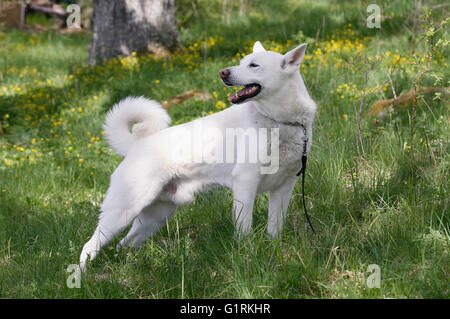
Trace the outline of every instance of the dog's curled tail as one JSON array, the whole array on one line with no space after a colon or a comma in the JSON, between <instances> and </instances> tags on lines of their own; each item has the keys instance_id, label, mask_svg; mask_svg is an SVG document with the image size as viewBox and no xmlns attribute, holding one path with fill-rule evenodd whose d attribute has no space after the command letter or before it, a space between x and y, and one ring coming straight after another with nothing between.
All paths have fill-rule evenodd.
<instances>
[{"instance_id":1,"label":"dog's curled tail","mask_svg":"<svg viewBox=\"0 0 450 319\"><path fill-rule=\"evenodd\" d=\"M133 142L138 139L152 134L160 130L167 128L170 124L170 118L168 114L158 102L142 97L127 97L113 106L106 116L103 127L108 141L112 148L119 154L125 156Z\"/></svg>"}]
</instances>

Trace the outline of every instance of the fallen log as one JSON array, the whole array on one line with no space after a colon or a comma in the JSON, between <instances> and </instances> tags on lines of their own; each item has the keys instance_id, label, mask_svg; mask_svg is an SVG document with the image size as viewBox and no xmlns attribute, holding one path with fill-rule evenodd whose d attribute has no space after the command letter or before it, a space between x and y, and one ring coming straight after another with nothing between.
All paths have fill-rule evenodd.
<instances>
[{"instance_id":1,"label":"fallen log","mask_svg":"<svg viewBox=\"0 0 450 319\"><path fill-rule=\"evenodd\" d=\"M412 105L414 97L414 87L412 89L405 93L395 98L385 100L381 100L374 102L368 110L368 114L372 116L379 116L384 114L390 105L394 107L399 106L403 106ZM418 86L417 94L423 93L434 92L448 91L449 88L441 87L428 87Z\"/></svg>"},{"instance_id":2,"label":"fallen log","mask_svg":"<svg viewBox=\"0 0 450 319\"><path fill-rule=\"evenodd\" d=\"M183 102L188 99L195 98L203 100L207 100L211 98L211 95L203 91L199 90L191 90L174 96L162 102L163 107L167 109L170 105Z\"/></svg>"},{"instance_id":3,"label":"fallen log","mask_svg":"<svg viewBox=\"0 0 450 319\"><path fill-rule=\"evenodd\" d=\"M27 7L27 10L44 13L45 14L52 15L62 19L66 19L69 15L69 13L61 6L57 4L51 2L45 3L30 2Z\"/></svg>"}]
</instances>

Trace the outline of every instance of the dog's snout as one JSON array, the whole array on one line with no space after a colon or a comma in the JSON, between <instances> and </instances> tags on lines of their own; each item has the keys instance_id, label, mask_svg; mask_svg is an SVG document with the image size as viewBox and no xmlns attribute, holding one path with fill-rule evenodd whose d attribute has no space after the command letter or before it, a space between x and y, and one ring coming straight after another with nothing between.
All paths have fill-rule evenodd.
<instances>
[{"instance_id":1,"label":"dog's snout","mask_svg":"<svg viewBox=\"0 0 450 319\"><path fill-rule=\"evenodd\" d=\"M229 69L221 69L219 73L221 78L225 78L229 76L230 74L230 73Z\"/></svg>"}]
</instances>

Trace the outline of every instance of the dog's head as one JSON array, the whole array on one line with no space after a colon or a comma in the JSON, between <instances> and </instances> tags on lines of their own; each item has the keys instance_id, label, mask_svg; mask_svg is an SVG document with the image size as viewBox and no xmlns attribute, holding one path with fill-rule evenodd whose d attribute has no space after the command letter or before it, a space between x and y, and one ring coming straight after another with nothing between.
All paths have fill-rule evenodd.
<instances>
[{"instance_id":1,"label":"dog's head","mask_svg":"<svg viewBox=\"0 0 450 319\"><path fill-rule=\"evenodd\" d=\"M244 88L233 94L229 94L229 98L232 103L237 104L250 100L256 100L264 96L278 93L282 90L286 83L292 79L292 75L298 71L306 50L306 43L302 44L296 48L283 55L273 51L266 51L258 40L253 47L253 53L246 56L241 60L239 65L227 68L220 71L220 76L224 84L230 86L244 86Z\"/></svg>"}]
</instances>

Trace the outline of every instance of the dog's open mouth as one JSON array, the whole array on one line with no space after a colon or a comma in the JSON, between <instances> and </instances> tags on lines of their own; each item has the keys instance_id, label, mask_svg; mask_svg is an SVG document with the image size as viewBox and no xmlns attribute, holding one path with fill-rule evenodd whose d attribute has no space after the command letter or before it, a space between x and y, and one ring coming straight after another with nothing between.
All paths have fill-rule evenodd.
<instances>
[{"instance_id":1,"label":"dog's open mouth","mask_svg":"<svg viewBox=\"0 0 450 319\"><path fill-rule=\"evenodd\" d=\"M258 84L254 83L253 84L249 84L244 86L244 88L235 93L228 96L229 99L233 104L240 103L247 99L255 96L260 93L262 87Z\"/></svg>"}]
</instances>

